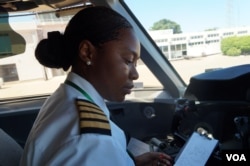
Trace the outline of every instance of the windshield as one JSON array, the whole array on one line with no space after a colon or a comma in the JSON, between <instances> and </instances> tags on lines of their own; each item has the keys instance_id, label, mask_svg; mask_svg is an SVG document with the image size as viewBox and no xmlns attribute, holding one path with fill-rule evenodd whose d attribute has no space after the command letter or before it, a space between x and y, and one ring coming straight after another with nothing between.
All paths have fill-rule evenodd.
<instances>
[{"instance_id":1,"label":"windshield","mask_svg":"<svg viewBox=\"0 0 250 166\"><path fill-rule=\"evenodd\" d=\"M236 65L247 64L250 62L250 37L250 20L249 18L250 12L249 8L250 4L250 0L225 0L221 1L215 0L209 0L169 1L164 0L150 1L134 0L125 0L126 3L144 27L145 29L159 48L179 74L186 84L189 84L190 78L195 75L206 72ZM235 45L223 45L228 37L235 41ZM226 50L226 47L231 48Z\"/></svg>"},{"instance_id":2,"label":"windshield","mask_svg":"<svg viewBox=\"0 0 250 166\"><path fill-rule=\"evenodd\" d=\"M2 100L10 98L20 98L34 96L50 95L65 79L67 74L70 70L66 72L61 69L53 69L45 67L39 64L34 55L35 49L39 41L47 37L47 32L54 31L60 31L62 34L68 22L73 15L69 11L58 13L55 9L43 12L35 13L28 12L10 13L8 18L6 14L2 14L0 18L1 27L5 26L5 29L1 29L0 38L0 99ZM140 76L139 79L134 82L135 86L134 90L153 89L162 89L162 86L153 74L140 59L137 63L137 69ZM13 40L18 38L22 39L22 41L17 43L13 42ZM18 50L15 54L12 50ZM14 35L9 33L13 31ZM132 92L131 96L133 96Z\"/></svg>"},{"instance_id":3,"label":"windshield","mask_svg":"<svg viewBox=\"0 0 250 166\"><path fill-rule=\"evenodd\" d=\"M250 21L248 17L250 14L248 8L250 1L246 0L237 1L233 0L222 1L212 0L200 1L196 0L186 1L171 1L161 0L153 1L131 0L125 0L125 3L137 18L158 48L174 68L186 84L188 85L191 77L198 74L231 66L250 63L250 46L249 38L241 38L250 36ZM63 33L64 29L73 13L67 12L60 14L55 10L36 13L22 12L11 14L7 18L5 14L1 14L0 21L1 27L9 25L7 28L12 29L16 32L23 44L13 42L13 38L5 29L1 28L0 39L0 99L42 95L48 95L54 92L57 87L64 81L67 73L60 69L52 69L41 66L35 58L34 51L38 42L42 39L47 37L47 32L52 31L59 31ZM136 67L140 76L135 82L135 91L162 89L162 85L148 67L144 63L140 59ZM232 38L231 40L240 42L225 42L227 38ZM236 43L236 45L231 44Z\"/></svg>"}]
</instances>

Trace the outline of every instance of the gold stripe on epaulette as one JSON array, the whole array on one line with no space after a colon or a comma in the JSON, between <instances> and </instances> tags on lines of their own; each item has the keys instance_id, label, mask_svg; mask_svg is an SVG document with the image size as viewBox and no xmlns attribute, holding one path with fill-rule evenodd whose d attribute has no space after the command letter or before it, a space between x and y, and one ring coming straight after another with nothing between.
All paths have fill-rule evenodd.
<instances>
[{"instance_id":1,"label":"gold stripe on epaulette","mask_svg":"<svg viewBox=\"0 0 250 166\"><path fill-rule=\"evenodd\" d=\"M110 130L110 126L109 123L105 122L94 121L88 120L82 120L84 121L80 121L80 127L83 128L93 128L106 129Z\"/></svg>"},{"instance_id":2,"label":"gold stripe on epaulette","mask_svg":"<svg viewBox=\"0 0 250 166\"><path fill-rule=\"evenodd\" d=\"M94 114L87 112L80 112L80 118L82 119L87 118L96 119L100 120L107 121L107 117L102 115Z\"/></svg>"},{"instance_id":3,"label":"gold stripe on epaulette","mask_svg":"<svg viewBox=\"0 0 250 166\"><path fill-rule=\"evenodd\" d=\"M79 111L81 112L82 111L86 111L86 110L94 113L101 114L105 116L105 115L100 109L101 108L97 108L99 109L95 108L83 106L78 106Z\"/></svg>"},{"instance_id":4,"label":"gold stripe on epaulette","mask_svg":"<svg viewBox=\"0 0 250 166\"><path fill-rule=\"evenodd\" d=\"M79 121L80 133L95 133L100 134L111 135L111 130L108 118L107 117L101 109L96 105L85 100L79 99L77 99L76 102L79 113Z\"/></svg>"},{"instance_id":5,"label":"gold stripe on epaulette","mask_svg":"<svg viewBox=\"0 0 250 166\"><path fill-rule=\"evenodd\" d=\"M101 109L96 105L87 101L79 100L77 100L78 107L79 106L83 106L92 107L97 109Z\"/></svg>"}]
</instances>

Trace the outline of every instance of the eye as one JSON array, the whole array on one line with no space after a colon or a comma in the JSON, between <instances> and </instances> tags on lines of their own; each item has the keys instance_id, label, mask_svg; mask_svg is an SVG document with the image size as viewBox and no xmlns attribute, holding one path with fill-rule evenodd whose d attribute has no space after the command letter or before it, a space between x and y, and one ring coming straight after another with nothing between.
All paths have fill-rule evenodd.
<instances>
[{"instance_id":1,"label":"eye","mask_svg":"<svg viewBox=\"0 0 250 166\"><path fill-rule=\"evenodd\" d=\"M124 59L125 63L128 65L129 65L133 63L133 61L128 59Z\"/></svg>"},{"instance_id":2,"label":"eye","mask_svg":"<svg viewBox=\"0 0 250 166\"><path fill-rule=\"evenodd\" d=\"M136 68L137 64L137 60L139 59L135 59L135 56L134 55L130 55L128 56L124 56L123 59L125 64L131 66L135 66Z\"/></svg>"},{"instance_id":3,"label":"eye","mask_svg":"<svg viewBox=\"0 0 250 166\"><path fill-rule=\"evenodd\" d=\"M127 60L127 64L132 64L133 62L134 61Z\"/></svg>"}]
</instances>

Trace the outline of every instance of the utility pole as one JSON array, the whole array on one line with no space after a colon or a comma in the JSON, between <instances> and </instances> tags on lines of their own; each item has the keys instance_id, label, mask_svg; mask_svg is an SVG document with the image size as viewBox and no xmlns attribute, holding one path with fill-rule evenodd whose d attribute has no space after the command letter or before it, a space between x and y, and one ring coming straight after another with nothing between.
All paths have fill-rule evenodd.
<instances>
[{"instance_id":1,"label":"utility pole","mask_svg":"<svg viewBox=\"0 0 250 166\"><path fill-rule=\"evenodd\" d=\"M233 8L234 10L233 0L226 0L226 24L227 28L229 28L233 27L234 20L233 17L233 11L234 13Z\"/></svg>"}]
</instances>

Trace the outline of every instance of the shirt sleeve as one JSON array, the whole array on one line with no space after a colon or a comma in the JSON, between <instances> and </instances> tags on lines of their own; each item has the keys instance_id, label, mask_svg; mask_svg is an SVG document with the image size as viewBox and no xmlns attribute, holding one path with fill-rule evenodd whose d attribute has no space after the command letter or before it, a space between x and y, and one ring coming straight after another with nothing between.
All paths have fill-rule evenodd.
<instances>
[{"instance_id":1,"label":"shirt sleeve","mask_svg":"<svg viewBox=\"0 0 250 166\"><path fill-rule=\"evenodd\" d=\"M123 149L120 145L113 141L111 136L98 134L83 134L66 143L57 150L49 160L48 163L43 163L46 165L61 165L70 166L74 165L83 166L107 166L105 165L112 166L134 166L133 159L129 155L126 150Z\"/></svg>"}]
</instances>

